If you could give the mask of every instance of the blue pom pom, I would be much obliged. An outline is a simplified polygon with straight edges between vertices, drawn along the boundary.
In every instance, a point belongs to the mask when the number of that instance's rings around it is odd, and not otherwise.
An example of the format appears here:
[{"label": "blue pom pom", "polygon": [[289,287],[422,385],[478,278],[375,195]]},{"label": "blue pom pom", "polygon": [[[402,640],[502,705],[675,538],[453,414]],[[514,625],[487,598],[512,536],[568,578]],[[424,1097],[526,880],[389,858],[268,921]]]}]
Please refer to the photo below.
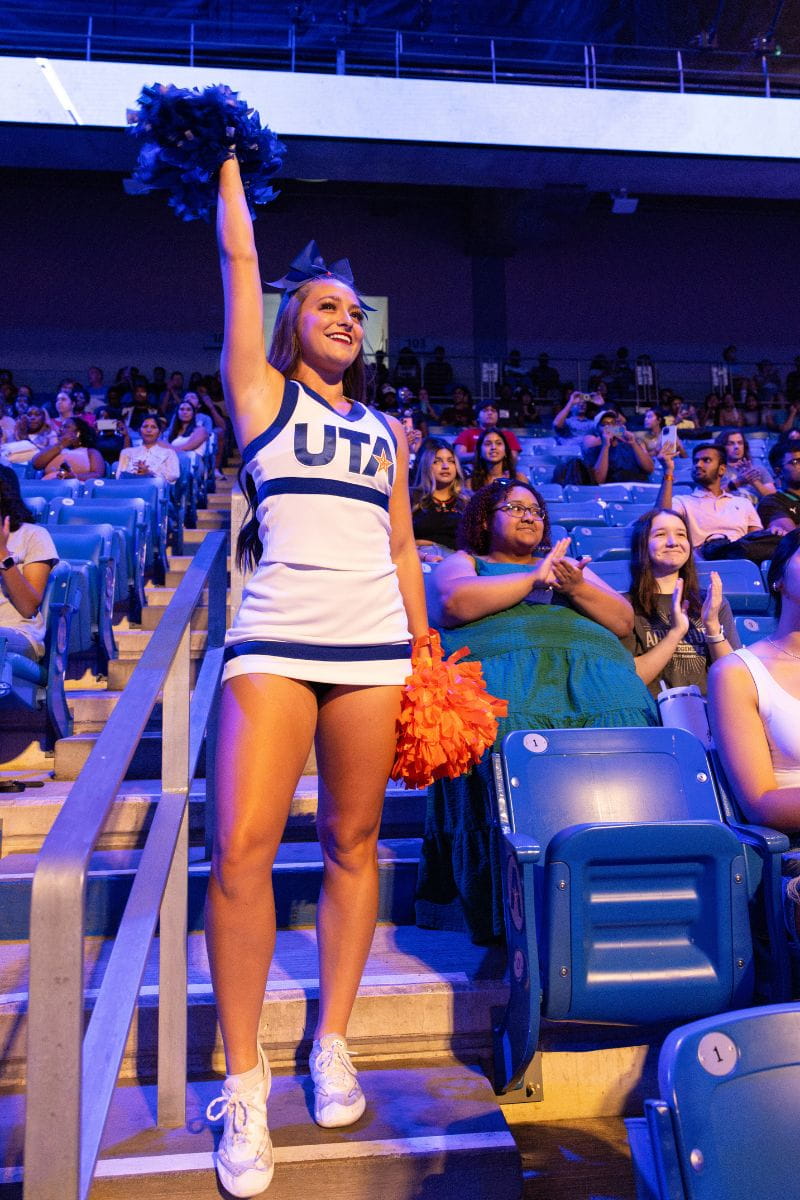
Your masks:
[{"label": "blue pom pom", "polygon": [[268,181],[281,169],[285,148],[269,128],[261,125],[259,115],[224,84],[199,90],[155,84],[142,90],[137,109],[127,112],[131,132],[142,142],[137,165],[131,180],[131,191],[167,190],[169,204],[182,220],[210,219],[217,200],[217,173],[223,161],[234,155],[238,159],[250,213],[255,218],[254,205],[269,203],[277,194]]}]

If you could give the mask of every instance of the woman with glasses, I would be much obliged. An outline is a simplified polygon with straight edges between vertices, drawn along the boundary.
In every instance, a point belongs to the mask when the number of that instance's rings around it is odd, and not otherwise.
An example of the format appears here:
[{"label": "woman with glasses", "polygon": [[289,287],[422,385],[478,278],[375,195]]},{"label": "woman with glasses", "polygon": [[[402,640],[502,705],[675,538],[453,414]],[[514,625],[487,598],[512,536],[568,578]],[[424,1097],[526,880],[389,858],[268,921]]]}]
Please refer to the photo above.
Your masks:
[{"label": "woman with glasses", "polygon": [[[508,716],[499,722],[497,744],[512,729],[538,728],[643,726],[658,723],[654,702],[635,671],[633,658],[618,640],[633,630],[633,612],[629,602],[596,577],[583,561],[567,557],[568,539],[551,546],[548,514],[540,493],[527,482],[498,480],[484,488],[470,499],[458,533],[462,549],[435,568],[432,583],[439,609],[430,615],[441,630],[445,654],[468,645],[471,657],[481,660],[489,693],[509,700]],[[489,753],[471,774],[434,784],[429,795],[418,890],[418,924],[442,928],[452,917],[443,907],[458,898],[474,941],[484,944],[502,935],[503,921],[499,866],[494,857],[488,817]]]}]

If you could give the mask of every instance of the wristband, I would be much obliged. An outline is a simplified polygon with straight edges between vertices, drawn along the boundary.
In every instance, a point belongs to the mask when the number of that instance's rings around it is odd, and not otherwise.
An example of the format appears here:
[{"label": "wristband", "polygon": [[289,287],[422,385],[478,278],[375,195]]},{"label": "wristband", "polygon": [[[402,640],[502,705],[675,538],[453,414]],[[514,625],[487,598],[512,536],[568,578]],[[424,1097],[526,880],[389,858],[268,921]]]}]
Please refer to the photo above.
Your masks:
[{"label": "wristband", "polygon": [[723,631],[715,635],[711,635],[707,633],[704,634],[705,642],[708,644],[719,644],[726,640],[726,635],[723,629]]}]

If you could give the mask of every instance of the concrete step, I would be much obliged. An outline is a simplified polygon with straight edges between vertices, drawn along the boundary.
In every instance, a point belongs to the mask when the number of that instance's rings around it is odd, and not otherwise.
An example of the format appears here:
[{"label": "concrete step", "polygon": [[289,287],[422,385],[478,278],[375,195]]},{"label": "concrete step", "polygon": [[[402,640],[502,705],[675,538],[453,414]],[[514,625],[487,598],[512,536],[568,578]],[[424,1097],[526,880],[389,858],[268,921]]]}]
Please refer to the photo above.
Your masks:
[{"label": "concrete step", "polygon": [[[167,610],[162,606],[152,606],[148,604],[142,612],[141,630],[149,632],[154,631],[160,623],[162,618]],[[191,616],[191,630],[208,630],[208,607],[199,605]]]},{"label": "concrete step", "polygon": [[[51,772],[3,772],[1,777],[41,782],[42,786],[31,787],[20,793],[0,793],[0,858],[12,853],[33,854],[38,851],[69,793],[72,783],[53,778]],[[98,846],[99,850],[140,848],[152,821],[160,792],[160,780],[152,779],[130,779],[122,784]],[[406,790],[391,781],[387,787],[381,826],[381,836],[386,839],[422,836],[427,793]],[[315,824],[318,795],[318,777],[312,773],[302,777],[294,795],[283,841],[311,841],[316,837]],[[197,778],[192,785],[189,800],[190,839],[193,845],[204,845],[205,781]]]},{"label": "concrete step", "polygon": [[[355,1125],[344,1130],[322,1130],[314,1124],[311,1114],[312,1092],[307,1074],[274,1076],[269,1105],[270,1129],[275,1152],[275,1171],[268,1195],[275,1200],[295,1200],[301,1195],[369,1200],[379,1196],[400,1200],[429,1196],[442,1200],[516,1200],[521,1194],[521,1169],[518,1149],[486,1079],[476,1070],[453,1062],[438,1067],[406,1066],[392,1070],[364,1068],[361,1077],[367,1099],[367,1111]],[[114,1096],[91,1194],[92,1200],[117,1200],[134,1195],[142,1200],[168,1197],[217,1200],[220,1194],[211,1157],[221,1129],[205,1120],[206,1105],[219,1094],[220,1080],[205,1080],[189,1084],[186,1127],[174,1131],[155,1127],[155,1090],[152,1086],[119,1088]],[[0,1101],[6,1181],[11,1185],[22,1180],[21,1151],[24,1115],[21,1097],[8,1097]]]},{"label": "concrete step", "polygon": [[[176,591],[176,587],[171,587],[151,585],[147,585],[145,590],[147,598],[147,607],[152,608],[165,608],[170,602],[174,596]],[[208,601],[208,589],[204,589],[202,596],[202,604],[207,607]],[[229,605],[230,602],[230,590],[228,590],[226,596],[226,600]]]},{"label": "concrete step", "polygon": [[[107,678],[107,687],[113,691],[122,691],[128,682],[152,635],[152,631],[143,628],[135,629],[125,629],[119,628],[114,630],[118,651],[118,657],[110,661]],[[196,629],[191,636],[190,651],[192,663],[191,684],[195,683],[207,639],[206,630]]]},{"label": "concrete step", "polygon": [[[278,927],[287,929],[314,925],[323,869],[322,855],[318,842],[281,843],[272,873]],[[126,904],[141,855],[138,849],[100,851],[91,856],[87,879],[85,932],[91,936],[114,937]],[[411,925],[415,919],[414,898],[416,887],[420,840],[415,838],[381,840],[378,849],[379,895],[379,920]],[[36,864],[36,855],[13,853],[0,858],[0,942],[28,938],[32,879]],[[199,931],[203,928],[205,898],[211,868],[201,846],[190,848],[188,917],[190,930]]]},{"label": "concrete step", "polygon": [[[399,1060],[418,1061],[456,1054],[465,1062],[491,1064],[492,1011],[507,1000],[504,951],[473,946],[467,934],[422,930],[410,925],[378,924],[348,1029],[348,1041],[361,1060],[379,1066]],[[319,971],[315,930],[311,929],[280,930],[259,1023],[275,1069],[294,1071],[299,1051],[302,1061],[310,1045],[319,999]],[[5,1050],[0,1064],[0,1082],[5,1088],[24,1084],[29,952],[26,942],[0,944],[0,1042]],[[188,1063],[191,1074],[224,1070],[224,1057],[217,1024],[204,936],[195,932],[189,936]],[[145,971],[137,1015],[132,1024],[122,1066],[122,1078],[146,1079],[154,1074],[157,1050],[158,940],[154,940]],[[87,937],[84,944],[85,1004],[89,1012],[104,974],[113,943],[106,939]]]},{"label": "concrete step", "polygon": [[198,529],[207,531],[216,530],[229,530],[231,526],[230,512],[218,509],[199,510],[198,515]]},{"label": "concrete step", "polygon": [[[170,556],[169,563],[169,569],[166,573],[165,584],[169,587],[176,588],[182,581],[183,577],[191,562],[193,557],[193,553],[187,553],[181,556],[175,555]],[[228,573],[230,573],[231,563],[231,559],[228,555],[227,564]]]}]

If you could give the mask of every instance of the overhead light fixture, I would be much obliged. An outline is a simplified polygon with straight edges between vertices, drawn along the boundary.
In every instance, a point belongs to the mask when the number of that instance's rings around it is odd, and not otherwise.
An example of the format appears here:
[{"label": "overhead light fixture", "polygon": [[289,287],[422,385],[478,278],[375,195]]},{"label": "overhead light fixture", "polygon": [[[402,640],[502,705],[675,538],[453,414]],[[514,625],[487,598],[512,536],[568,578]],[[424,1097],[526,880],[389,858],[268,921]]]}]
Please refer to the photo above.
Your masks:
[{"label": "overhead light fixture", "polygon": [[611,193],[612,206],[611,211],[615,214],[631,214],[637,211],[638,204],[638,198],[634,198],[629,196],[626,188],[621,188]]}]

